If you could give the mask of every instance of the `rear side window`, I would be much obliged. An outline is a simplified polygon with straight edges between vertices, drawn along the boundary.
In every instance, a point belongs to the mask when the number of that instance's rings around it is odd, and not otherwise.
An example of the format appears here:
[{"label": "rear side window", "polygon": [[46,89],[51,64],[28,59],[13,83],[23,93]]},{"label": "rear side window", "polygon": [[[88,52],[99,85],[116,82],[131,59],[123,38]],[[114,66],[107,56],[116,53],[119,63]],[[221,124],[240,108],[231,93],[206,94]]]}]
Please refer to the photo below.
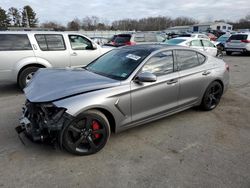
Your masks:
[{"label": "rear side window", "polygon": [[197,53],[199,63],[202,64],[205,62],[206,58],[205,56],[199,53]]},{"label": "rear side window", "polygon": [[27,35],[25,34],[0,34],[0,51],[10,51],[27,50],[32,50],[32,48],[29,40]]},{"label": "rear side window", "polygon": [[64,40],[62,35],[52,34],[36,34],[35,37],[39,46],[41,50],[46,51],[58,51],[65,50],[66,48]]},{"label": "rear side window", "polygon": [[197,52],[188,50],[176,50],[176,57],[178,64],[178,70],[184,70],[192,68],[197,66],[201,64],[200,63],[198,59]]},{"label": "rear side window", "polygon": [[215,47],[215,45],[209,41],[205,40],[202,40],[203,46],[206,47]]},{"label": "rear side window", "polygon": [[199,40],[194,40],[190,42],[190,44],[191,46],[202,47],[201,41]]},{"label": "rear side window", "polygon": [[248,35],[242,35],[244,34],[240,35],[232,35],[229,40],[247,40]]}]

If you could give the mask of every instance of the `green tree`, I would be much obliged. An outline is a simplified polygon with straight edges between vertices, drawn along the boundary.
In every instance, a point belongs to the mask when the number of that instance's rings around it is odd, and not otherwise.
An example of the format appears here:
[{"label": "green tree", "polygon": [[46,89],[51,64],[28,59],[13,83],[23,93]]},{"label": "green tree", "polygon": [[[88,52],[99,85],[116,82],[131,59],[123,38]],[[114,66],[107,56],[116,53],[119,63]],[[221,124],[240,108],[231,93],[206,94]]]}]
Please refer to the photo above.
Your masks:
[{"label": "green tree", "polygon": [[18,9],[14,7],[10,7],[12,8],[9,8],[8,12],[8,16],[10,17],[11,22],[13,26],[21,26],[21,14],[18,10]]},{"label": "green tree", "polygon": [[25,27],[36,27],[38,23],[38,18],[36,18],[36,14],[32,8],[28,5],[23,7],[22,16],[22,26]]},{"label": "green tree", "polygon": [[0,28],[2,29],[7,28],[10,24],[10,20],[7,14],[6,15],[6,11],[0,7]]}]

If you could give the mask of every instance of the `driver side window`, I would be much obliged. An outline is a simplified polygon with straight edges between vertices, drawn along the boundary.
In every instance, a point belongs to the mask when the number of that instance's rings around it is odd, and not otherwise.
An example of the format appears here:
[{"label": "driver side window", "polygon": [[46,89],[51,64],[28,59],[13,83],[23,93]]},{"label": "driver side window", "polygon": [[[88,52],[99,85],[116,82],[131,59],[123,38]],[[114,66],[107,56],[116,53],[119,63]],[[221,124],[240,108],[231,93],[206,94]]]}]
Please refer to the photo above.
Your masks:
[{"label": "driver side window", "polygon": [[92,49],[93,47],[91,41],[90,41],[87,39],[79,35],[69,35],[69,39],[71,46],[72,50],[85,50]]},{"label": "driver side window", "polygon": [[174,68],[173,70],[174,65],[173,60],[173,55],[172,51],[163,51],[165,52],[160,52],[151,57],[143,67],[142,70],[142,72],[149,72],[156,75],[156,76],[160,76],[168,74],[173,72]]}]

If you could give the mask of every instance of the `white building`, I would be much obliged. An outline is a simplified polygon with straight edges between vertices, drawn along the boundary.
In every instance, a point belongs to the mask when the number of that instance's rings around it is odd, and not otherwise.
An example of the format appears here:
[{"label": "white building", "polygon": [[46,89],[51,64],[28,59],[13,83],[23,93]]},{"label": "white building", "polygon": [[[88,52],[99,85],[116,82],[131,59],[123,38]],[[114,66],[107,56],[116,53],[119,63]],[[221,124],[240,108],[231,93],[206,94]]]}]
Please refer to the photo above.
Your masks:
[{"label": "white building", "polygon": [[210,22],[206,23],[202,23],[193,25],[191,30],[194,32],[204,32],[210,30],[218,30],[226,32],[227,31],[232,31],[233,27],[232,25],[222,22]]},{"label": "white building", "polygon": [[232,25],[222,22],[209,22],[205,23],[202,23],[196,24],[189,26],[179,26],[171,27],[165,30],[167,34],[168,33],[177,33],[194,32],[206,32],[210,30],[217,30],[225,32],[228,31],[232,31],[233,27]]}]

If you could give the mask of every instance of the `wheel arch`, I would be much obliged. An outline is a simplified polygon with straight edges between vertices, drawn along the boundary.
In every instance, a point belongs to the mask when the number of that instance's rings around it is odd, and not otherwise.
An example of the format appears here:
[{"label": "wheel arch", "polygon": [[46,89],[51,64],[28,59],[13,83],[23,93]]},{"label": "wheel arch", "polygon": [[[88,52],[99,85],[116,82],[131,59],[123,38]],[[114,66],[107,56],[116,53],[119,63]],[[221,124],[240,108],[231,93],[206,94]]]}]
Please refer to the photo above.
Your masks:
[{"label": "wheel arch", "polygon": [[216,81],[220,83],[222,87],[224,93],[224,84],[222,80],[220,79],[216,79],[214,80],[213,80],[210,84]]},{"label": "wheel arch", "polygon": [[97,110],[104,114],[108,120],[110,125],[111,132],[115,133],[116,131],[116,124],[115,119],[112,113],[106,109],[105,108],[97,107],[98,108],[87,109],[90,110]]},{"label": "wheel arch", "polygon": [[35,67],[43,68],[52,67],[52,66],[47,60],[39,58],[33,57],[29,57],[25,58],[21,60],[16,63],[13,70],[14,70],[15,74],[15,80],[18,81],[20,73],[25,69],[25,68],[34,66]]},{"label": "wheel arch", "polygon": [[41,64],[35,63],[30,63],[32,64],[28,64],[22,67],[19,71],[17,75],[17,83],[19,79],[19,77],[22,71],[29,67],[36,67],[41,68],[45,68],[47,67]]}]

